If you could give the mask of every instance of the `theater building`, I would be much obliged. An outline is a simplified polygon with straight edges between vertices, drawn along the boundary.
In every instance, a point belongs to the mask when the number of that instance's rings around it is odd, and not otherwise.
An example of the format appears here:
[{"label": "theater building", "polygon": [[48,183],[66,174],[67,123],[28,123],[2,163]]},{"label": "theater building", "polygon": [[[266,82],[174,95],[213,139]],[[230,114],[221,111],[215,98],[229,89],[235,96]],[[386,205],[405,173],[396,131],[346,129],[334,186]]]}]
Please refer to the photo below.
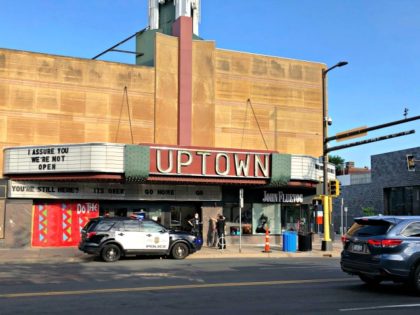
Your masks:
[{"label": "theater building", "polygon": [[[187,220],[198,212],[203,223],[203,235],[206,242],[210,219],[221,213],[227,218],[228,242],[235,243],[242,232],[243,242],[263,243],[261,224],[268,223],[274,240],[279,243],[281,233],[287,229],[310,229],[312,221],[310,205],[318,184],[322,181],[322,163],[318,158],[322,153],[322,70],[325,64],[217,49],[214,42],[201,39],[198,32],[199,1],[152,1],[150,5],[149,28],[137,34],[137,65],[124,64],[5,49],[0,49],[0,145],[1,149],[0,214],[0,247],[53,246],[75,246],[79,239],[80,229],[89,218],[101,215],[126,216],[142,210],[151,218],[173,228],[189,229]],[[329,170],[331,179],[336,172],[331,164]],[[239,198],[243,189],[243,205]]]}]

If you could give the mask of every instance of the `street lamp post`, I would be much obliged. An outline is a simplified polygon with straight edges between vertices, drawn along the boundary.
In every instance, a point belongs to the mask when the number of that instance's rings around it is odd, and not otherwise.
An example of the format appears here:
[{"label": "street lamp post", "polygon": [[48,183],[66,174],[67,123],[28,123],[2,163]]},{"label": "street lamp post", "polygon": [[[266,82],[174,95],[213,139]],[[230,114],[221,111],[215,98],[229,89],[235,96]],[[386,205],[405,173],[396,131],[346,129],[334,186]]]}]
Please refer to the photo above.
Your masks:
[{"label": "street lamp post", "polygon": [[326,69],[322,69],[322,95],[323,117],[323,183],[323,203],[324,217],[323,215],[324,223],[324,238],[322,242],[322,251],[328,251],[332,250],[332,242],[330,236],[330,208],[329,210],[330,200],[329,202],[330,197],[328,194],[328,154],[327,150],[328,126],[332,123],[328,116],[328,108],[326,100],[326,79],[327,73],[337,67],[341,67],[346,65],[349,63],[346,61],[341,61],[331,67]]}]

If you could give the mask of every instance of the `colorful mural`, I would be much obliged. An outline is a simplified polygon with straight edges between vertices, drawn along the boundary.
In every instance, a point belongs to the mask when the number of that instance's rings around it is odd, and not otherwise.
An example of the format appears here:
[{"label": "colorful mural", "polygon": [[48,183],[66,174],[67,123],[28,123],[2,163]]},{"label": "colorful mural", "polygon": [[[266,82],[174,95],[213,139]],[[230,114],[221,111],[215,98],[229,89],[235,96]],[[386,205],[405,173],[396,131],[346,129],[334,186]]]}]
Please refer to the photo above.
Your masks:
[{"label": "colorful mural", "polygon": [[99,213],[99,204],[96,202],[85,202],[81,203],[71,202],[57,202],[55,203],[46,203],[34,204],[33,210],[32,246],[45,247],[77,246],[80,240],[80,231],[90,218],[98,217]]}]

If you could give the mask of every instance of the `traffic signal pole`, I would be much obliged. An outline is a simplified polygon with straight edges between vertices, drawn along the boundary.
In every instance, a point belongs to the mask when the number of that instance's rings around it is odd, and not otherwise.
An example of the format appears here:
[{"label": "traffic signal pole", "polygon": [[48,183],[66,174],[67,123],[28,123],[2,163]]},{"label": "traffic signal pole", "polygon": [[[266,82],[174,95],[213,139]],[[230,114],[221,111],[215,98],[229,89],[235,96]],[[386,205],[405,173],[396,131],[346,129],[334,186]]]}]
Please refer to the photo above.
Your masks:
[{"label": "traffic signal pole", "polygon": [[[415,130],[412,130],[398,133],[375,138],[334,147],[328,147],[328,142],[334,140],[342,140],[354,136],[364,136],[369,131],[380,129],[420,119],[420,116],[413,117],[391,122],[384,124],[366,128],[361,128],[355,131],[344,132],[328,138],[328,133],[327,108],[325,102],[325,74],[323,74],[323,111],[324,115],[323,134],[324,141],[323,142],[323,174],[324,176],[322,201],[324,213],[323,215],[324,223],[323,221],[324,229],[324,238],[322,242],[322,251],[331,251],[333,248],[331,238],[331,221],[332,205],[331,186],[328,188],[328,154],[329,152],[343,149],[355,146],[363,145],[368,143],[390,139],[415,133]],[[334,197],[339,196],[339,184],[335,183],[336,190]]]},{"label": "traffic signal pole", "polygon": [[[322,251],[332,250],[332,242],[330,236],[330,217],[332,210],[332,203],[331,194],[328,190],[328,165],[329,159],[328,154],[329,152],[345,148],[388,139],[406,135],[416,132],[412,130],[398,134],[395,134],[341,146],[332,147],[328,148],[328,142],[334,140],[344,140],[354,136],[364,136],[369,131],[380,129],[420,119],[420,116],[416,116],[408,119],[405,114],[405,120],[399,120],[384,124],[366,128],[360,128],[357,130],[343,132],[332,137],[328,137],[328,127],[331,123],[331,119],[328,116],[328,108],[326,90],[326,81],[327,73],[335,68],[344,66],[349,63],[346,61],[341,61],[331,67],[326,69],[322,69],[322,116],[323,132],[322,136],[323,146],[323,193],[322,198],[324,211],[324,238],[322,242]],[[339,190],[337,190],[337,194],[335,196],[339,194]]]},{"label": "traffic signal pole", "polygon": [[326,100],[326,76],[328,72],[336,67],[336,65],[327,69],[322,69],[322,89],[323,125],[323,193],[322,197],[323,211],[323,216],[324,236],[322,242],[321,249],[324,251],[328,251],[332,250],[332,243],[330,237],[330,226],[329,213],[328,190],[328,151],[327,153],[328,145],[327,147],[328,141],[327,142],[328,134],[328,125],[329,121],[328,114],[328,106]]},{"label": "traffic signal pole", "polygon": [[354,131],[342,132],[334,136],[328,137],[326,138],[326,142],[328,142],[334,140],[338,140],[345,139],[350,137],[359,135],[363,136],[366,133],[370,131],[381,129],[393,126],[399,124],[401,124],[409,122],[420,119],[420,115],[412,117],[403,119],[404,120],[399,120],[395,121],[370,127],[362,128],[359,129]]},{"label": "traffic signal pole", "polygon": [[324,229],[323,234],[324,232],[324,237],[322,241],[322,251],[331,251],[333,248],[331,239],[330,234],[331,233],[330,228],[330,196],[326,195],[322,195],[323,213],[324,211],[323,218],[323,223]]}]

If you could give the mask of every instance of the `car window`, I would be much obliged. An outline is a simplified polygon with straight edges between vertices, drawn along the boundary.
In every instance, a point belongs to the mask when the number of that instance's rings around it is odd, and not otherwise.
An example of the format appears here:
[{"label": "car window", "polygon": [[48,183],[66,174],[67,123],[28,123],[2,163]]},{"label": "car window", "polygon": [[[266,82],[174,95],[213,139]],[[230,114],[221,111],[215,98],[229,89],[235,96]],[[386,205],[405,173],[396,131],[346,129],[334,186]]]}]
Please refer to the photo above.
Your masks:
[{"label": "car window", "polygon": [[99,221],[96,226],[95,231],[109,231],[114,224],[114,222],[110,221]]},{"label": "car window", "polygon": [[131,232],[140,232],[140,222],[135,220],[131,220],[133,221],[125,221],[124,224],[124,231]]},{"label": "car window", "polygon": [[164,230],[164,227],[152,221],[143,221],[141,225],[141,230],[144,232],[148,232],[155,233],[160,232]]},{"label": "car window", "polygon": [[402,233],[402,235],[409,237],[420,237],[420,222],[416,222],[409,224],[404,230]]},{"label": "car window", "polygon": [[83,228],[86,231],[92,231],[97,224],[98,222],[98,220],[89,220]]},{"label": "car window", "polygon": [[384,235],[389,231],[392,226],[391,222],[381,221],[371,222],[367,221],[366,224],[362,223],[354,223],[347,233],[347,235],[352,236],[375,236]]}]

